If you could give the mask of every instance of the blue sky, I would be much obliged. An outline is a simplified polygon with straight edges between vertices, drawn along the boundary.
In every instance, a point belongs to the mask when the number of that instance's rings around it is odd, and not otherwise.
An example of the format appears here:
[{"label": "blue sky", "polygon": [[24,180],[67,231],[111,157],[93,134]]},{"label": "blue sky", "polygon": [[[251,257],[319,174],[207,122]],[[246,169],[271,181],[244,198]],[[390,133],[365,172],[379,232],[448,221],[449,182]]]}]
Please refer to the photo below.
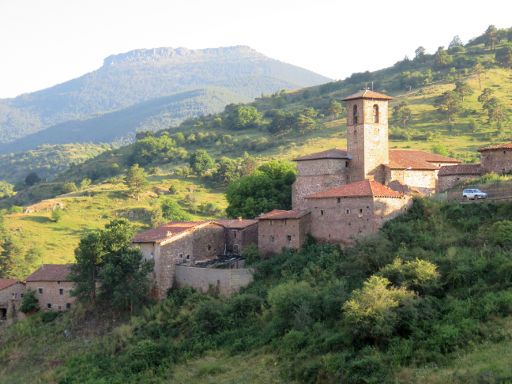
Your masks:
[{"label": "blue sky", "polygon": [[175,47],[200,48],[236,45],[247,45],[271,57],[310,69],[335,79],[341,79],[355,72],[379,69],[393,64],[407,55],[412,56],[415,49],[421,44],[430,52],[442,45],[447,46],[454,35],[459,35],[465,41],[483,32],[490,23],[502,28],[512,27],[512,2],[501,0],[442,0],[416,1],[412,0],[362,1],[328,0],[250,0],[0,0],[0,97],[10,97],[44,88],[74,78],[101,66],[103,58],[109,55],[134,49],[166,46]]}]

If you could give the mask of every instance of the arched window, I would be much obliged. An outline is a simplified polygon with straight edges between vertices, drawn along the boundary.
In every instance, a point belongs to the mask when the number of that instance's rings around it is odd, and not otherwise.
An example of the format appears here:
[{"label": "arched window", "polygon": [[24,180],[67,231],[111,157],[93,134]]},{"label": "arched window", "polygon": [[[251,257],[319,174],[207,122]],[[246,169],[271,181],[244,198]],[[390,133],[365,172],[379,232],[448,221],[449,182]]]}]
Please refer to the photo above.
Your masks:
[{"label": "arched window", "polygon": [[373,107],[373,119],[374,123],[379,123],[379,107],[376,103]]},{"label": "arched window", "polygon": [[353,108],[353,114],[352,112],[353,118],[353,125],[358,124],[358,110],[357,105],[354,105]]}]

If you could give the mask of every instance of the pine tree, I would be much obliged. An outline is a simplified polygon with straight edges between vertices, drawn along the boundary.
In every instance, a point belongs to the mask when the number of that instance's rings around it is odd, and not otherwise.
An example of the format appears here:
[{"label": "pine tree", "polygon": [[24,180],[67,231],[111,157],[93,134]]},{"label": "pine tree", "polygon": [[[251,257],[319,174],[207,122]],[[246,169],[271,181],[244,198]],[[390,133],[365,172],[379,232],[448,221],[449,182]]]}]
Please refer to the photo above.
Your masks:
[{"label": "pine tree", "polygon": [[140,195],[146,190],[148,183],[146,174],[143,168],[140,168],[138,164],[134,164],[128,171],[126,177],[126,184],[128,188],[130,195],[138,200],[140,199]]}]

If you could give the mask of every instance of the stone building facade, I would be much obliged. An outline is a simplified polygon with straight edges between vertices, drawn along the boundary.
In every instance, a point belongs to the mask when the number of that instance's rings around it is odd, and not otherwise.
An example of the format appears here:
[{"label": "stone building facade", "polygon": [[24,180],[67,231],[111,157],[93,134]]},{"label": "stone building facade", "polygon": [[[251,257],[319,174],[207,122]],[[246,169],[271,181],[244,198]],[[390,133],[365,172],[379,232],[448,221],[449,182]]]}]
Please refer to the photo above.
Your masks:
[{"label": "stone building facade", "polygon": [[71,295],[74,285],[69,278],[71,264],[45,264],[26,278],[26,289],[35,291],[41,310],[52,311],[62,311],[69,310],[76,299]]},{"label": "stone building facade", "polygon": [[480,148],[479,150],[481,158],[481,165],[483,173],[488,173],[495,172],[493,173],[503,174],[512,173],[512,142],[508,143]]},{"label": "stone building facade", "polygon": [[377,232],[384,222],[393,218],[406,210],[410,203],[410,197],[395,191],[373,180],[363,180],[316,193],[306,197],[311,213],[311,235],[319,241],[346,244],[350,244],[358,237]]},{"label": "stone building facade", "polygon": [[305,242],[311,229],[311,215],[309,211],[301,210],[274,210],[258,217],[258,250],[262,256],[268,256],[279,253],[284,249],[300,249]]},{"label": "stone building facade", "polygon": [[512,173],[512,142],[484,147],[479,149],[481,160],[480,164],[462,164],[454,166],[449,166],[445,165],[441,167],[438,176],[437,192],[443,192],[455,187],[462,182],[476,178],[487,173],[508,174]]},{"label": "stone building facade", "polygon": [[0,279],[0,326],[9,324],[14,321],[23,317],[23,314],[19,310],[25,289],[25,284],[17,280],[11,279]]},{"label": "stone building facade", "polygon": [[220,224],[224,229],[224,255],[228,255],[241,256],[245,248],[252,245],[257,245],[258,239],[258,220],[239,219],[229,220],[218,220],[214,223]]}]

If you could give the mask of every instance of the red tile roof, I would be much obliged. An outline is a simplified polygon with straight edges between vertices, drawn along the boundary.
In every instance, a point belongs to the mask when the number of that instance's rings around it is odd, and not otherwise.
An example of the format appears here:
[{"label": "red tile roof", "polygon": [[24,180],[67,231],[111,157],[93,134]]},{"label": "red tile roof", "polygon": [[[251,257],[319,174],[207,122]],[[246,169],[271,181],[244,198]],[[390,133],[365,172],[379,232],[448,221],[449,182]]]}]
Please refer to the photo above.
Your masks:
[{"label": "red tile roof", "polygon": [[305,210],[279,210],[275,209],[267,213],[258,216],[258,220],[270,220],[293,219],[299,219],[306,215],[310,213],[309,211]]},{"label": "red tile roof", "polygon": [[480,152],[494,150],[501,150],[505,149],[507,150],[512,149],[512,142],[508,142],[510,143],[505,143],[491,146],[483,147],[477,150]]},{"label": "red tile roof", "polygon": [[296,161],[315,160],[324,159],[351,159],[351,155],[348,155],[347,151],[343,149],[334,148],[328,150],[299,157],[293,160]]},{"label": "red tile roof", "polygon": [[481,164],[457,164],[459,165],[443,166],[441,167],[438,173],[438,176],[463,175],[478,175],[482,174]]},{"label": "red tile roof", "polygon": [[408,150],[389,150],[389,164],[386,166],[391,169],[405,169],[428,170],[434,170],[438,169],[437,165],[433,163],[453,163],[455,164],[460,163],[460,160],[424,151]]},{"label": "red tile roof", "polygon": [[305,197],[308,199],[339,198],[366,197],[380,197],[399,198],[404,195],[384,185],[372,180],[364,180],[324,190]]},{"label": "red tile roof", "polygon": [[221,225],[225,228],[232,229],[243,229],[256,224],[259,222],[257,220],[247,219],[234,219],[232,220],[216,220],[215,223],[217,223]]},{"label": "red tile roof", "polygon": [[171,222],[158,227],[138,233],[134,238],[133,241],[135,243],[151,243],[161,241],[176,235],[210,222]]},{"label": "red tile roof", "polygon": [[360,91],[355,93],[351,95],[344,98],[343,100],[346,101],[356,99],[366,99],[387,100],[392,100],[392,97],[389,96],[384,94],[369,90],[362,90]]},{"label": "red tile roof", "polygon": [[43,264],[41,267],[29,276],[28,276],[26,280],[27,282],[48,281],[69,281],[69,275],[71,271],[71,264]]},{"label": "red tile roof", "polygon": [[17,281],[19,280],[9,279],[0,279],[0,290],[2,290],[11,286],[19,282]]}]

